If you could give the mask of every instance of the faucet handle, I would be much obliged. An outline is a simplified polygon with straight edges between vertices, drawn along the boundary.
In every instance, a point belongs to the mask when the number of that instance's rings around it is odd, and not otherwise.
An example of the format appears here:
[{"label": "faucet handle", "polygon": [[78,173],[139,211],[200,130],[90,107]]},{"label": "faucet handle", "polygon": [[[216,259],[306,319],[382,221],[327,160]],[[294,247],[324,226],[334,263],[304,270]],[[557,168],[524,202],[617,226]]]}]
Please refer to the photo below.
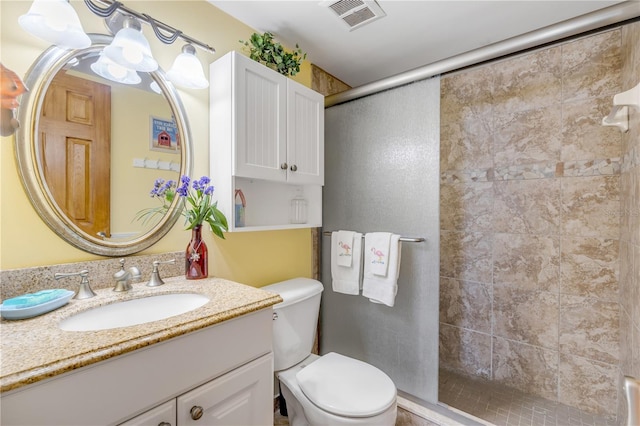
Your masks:
[{"label": "faucet handle", "polygon": [[164,283],[159,274],[159,268],[158,268],[160,264],[171,264],[175,263],[175,258],[167,261],[159,261],[157,260],[153,261],[153,269],[150,281],[146,285],[150,287],[155,287],[163,285]]},{"label": "faucet handle", "polygon": [[122,268],[115,273],[114,272],[113,278],[117,281],[119,281],[126,278],[127,274],[125,270],[124,269],[125,259],[120,259],[119,262]]},{"label": "faucet handle", "polygon": [[78,290],[74,296],[74,299],[78,299],[78,300],[90,298],[96,296],[96,294],[91,288],[88,278],[89,270],[83,270],[78,272],[72,273],[55,273],[53,277],[57,280],[63,278],[75,276],[81,276],[81,282]]}]

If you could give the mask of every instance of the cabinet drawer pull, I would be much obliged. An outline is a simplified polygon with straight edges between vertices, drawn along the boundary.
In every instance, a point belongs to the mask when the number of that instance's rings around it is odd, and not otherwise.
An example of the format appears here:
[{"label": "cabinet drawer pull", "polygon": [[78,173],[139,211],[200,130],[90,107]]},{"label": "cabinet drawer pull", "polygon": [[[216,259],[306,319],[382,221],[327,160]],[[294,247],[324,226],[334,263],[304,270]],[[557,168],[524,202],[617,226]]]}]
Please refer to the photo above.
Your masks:
[{"label": "cabinet drawer pull", "polygon": [[162,422],[157,425],[160,426],[171,426],[171,423],[167,422],[163,422],[165,421]]},{"label": "cabinet drawer pull", "polygon": [[191,417],[193,420],[197,420],[201,418],[204,412],[202,407],[200,406],[193,406],[190,411]]},{"label": "cabinet drawer pull", "polygon": [[280,166],[280,167],[282,170],[286,170],[288,168],[288,164],[285,162],[286,163],[282,163]]},{"label": "cabinet drawer pull", "polygon": [[296,165],[292,165],[290,168],[290,170],[294,172],[297,171],[297,167]]}]

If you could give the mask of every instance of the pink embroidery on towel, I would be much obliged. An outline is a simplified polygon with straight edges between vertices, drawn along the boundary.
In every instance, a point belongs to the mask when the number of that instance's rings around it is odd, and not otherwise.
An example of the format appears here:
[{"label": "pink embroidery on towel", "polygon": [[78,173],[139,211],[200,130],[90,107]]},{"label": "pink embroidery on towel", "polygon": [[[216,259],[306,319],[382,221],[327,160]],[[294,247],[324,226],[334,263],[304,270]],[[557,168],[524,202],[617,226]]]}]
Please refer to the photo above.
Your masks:
[{"label": "pink embroidery on towel", "polygon": [[339,256],[351,256],[350,250],[351,252],[351,247],[347,244],[346,244],[341,241],[337,244],[343,249],[344,252],[339,253]]},{"label": "pink embroidery on towel", "polygon": [[372,264],[385,264],[385,260],[384,259],[385,255],[382,251],[378,250],[374,247],[372,247],[371,250],[371,252],[378,258],[371,261]]}]

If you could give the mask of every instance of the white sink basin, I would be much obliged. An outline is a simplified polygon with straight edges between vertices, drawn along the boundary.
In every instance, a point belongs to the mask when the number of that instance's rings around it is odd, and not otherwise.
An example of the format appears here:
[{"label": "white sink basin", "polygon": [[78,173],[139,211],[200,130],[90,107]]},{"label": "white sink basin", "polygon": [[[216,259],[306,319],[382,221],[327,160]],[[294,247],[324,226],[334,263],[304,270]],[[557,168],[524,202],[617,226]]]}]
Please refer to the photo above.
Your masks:
[{"label": "white sink basin", "polygon": [[131,326],[161,320],[197,309],[209,301],[207,297],[199,294],[185,293],[178,294],[165,294],[139,298],[97,307],[77,314],[63,320],[59,324],[59,328],[66,331],[92,331]]}]

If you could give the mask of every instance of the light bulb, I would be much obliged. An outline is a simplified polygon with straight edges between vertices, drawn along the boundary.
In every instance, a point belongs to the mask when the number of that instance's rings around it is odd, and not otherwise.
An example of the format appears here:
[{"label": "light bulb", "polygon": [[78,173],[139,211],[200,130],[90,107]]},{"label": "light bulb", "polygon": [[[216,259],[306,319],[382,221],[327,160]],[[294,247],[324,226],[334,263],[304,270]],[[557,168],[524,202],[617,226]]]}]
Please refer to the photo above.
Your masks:
[{"label": "light bulb", "polygon": [[45,17],[45,25],[49,26],[49,28],[55,31],[64,31],[70,26],[65,19],[59,15],[51,15]]},{"label": "light bulb", "polygon": [[149,44],[141,31],[140,24],[134,17],[127,17],[124,22],[124,27],[118,31],[110,44],[103,49],[104,55],[113,61],[124,67],[143,72],[153,72],[159,67],[152,55]]},{"label": "light bulb", "polygon": [[162,94],[162,91],[160,87],[156,81],[153,81],[150,85],[151,90],[158,94]]},{"label": "light bulb", "polygon": [[182,48],[182,52],[176,58],[171,68],[167,73],[168,79],[174,84],[180,87],[192,89],[203,89],[208,87],[209,83],[205,76],[201,65],[195,54],[195,49],[192,45],[188,44]]},{"label": "light bulb", "polygon": [[91,69],[98,75],[109,80],[125,84],[137,84],[141,82],[141,77],[135,71],[122,66],[112,61],[102,53],[98,60],[90,65]]},{"label": "light bulb", "polygon": [[117,64],[113,63],[109,63],[107,66],[108,72],[114,77],[118,79],[123,79],[127,74],[127,69]]},{"label": "light bulb", "polygon": [[63,48],[76,48],[78,49],[90,47],[91,43],[90,39],[84,31],[76,12],[67,0],[34,0],[28,12],[18,18],[19,25],[27,32],[48,42]]},{"label": "light bulb", "polygon": [[143,58],[143,54],[140,49],[136,48],[137,47],[127,45],[123,47],[122,54],[127,61],[132,64],[138,64],[142,62]]}]

